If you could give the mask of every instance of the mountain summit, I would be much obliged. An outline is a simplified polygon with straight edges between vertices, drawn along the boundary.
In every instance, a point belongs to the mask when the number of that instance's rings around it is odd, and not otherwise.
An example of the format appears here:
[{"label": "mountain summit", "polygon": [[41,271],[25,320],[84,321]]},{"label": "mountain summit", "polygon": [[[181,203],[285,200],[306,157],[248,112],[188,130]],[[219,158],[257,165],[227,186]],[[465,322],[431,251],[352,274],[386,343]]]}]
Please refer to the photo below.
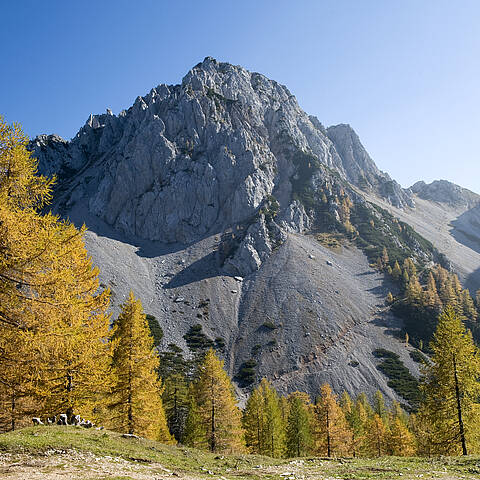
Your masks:
[{"label": "mountain summit", "polygon": [[[395,287],[369,264],[389,245],[399,258],[410,257],[420,265],[437,262],[459,270],[463,280],[475,286],[480,270],[480,250],[472,247],[480,236],[474,233],[469,245],[447,230],[444,217],[428,215],[444,190],[417,184],[408,191],[378,169],[349,124],[325,128],[316,117],[306,115],[287,88],[261,75],[208,57],[189,71],[179,85],[159,85],[120,114],[91,115],[71,142],[54,135],[40,135],[29,146],[39,160],[39,171],[46,175],[56,174],[59,179],[53,206],[56,211],[88,226],[87,246],[102,272],[103,283],[112,287],[114,304],[119,305],[131,287],[142,300],[147,311],[156,317],[165,334],[165,342],[185,346],[184,335],[192,325],[200,323],[207,335],[225,343],[224,357],[230,373],[237,376],[247,360],[256,365],[256,378],[269,377],[280,391],[301,389],[315,394],[322,382],[327,381],[338,391],[382,390],[388,397],[397,398],[371,352],[380,348],[395,352],[415,375],[419,367],[392,332],[400,332],[403,324],[384,304],[385,295]],[[470,210],[474,196],[466,202],[449,207],[447,224]],[[445,228],[445,239],[453,244],[436,243],[429,228],[438,224]],[[457,252],[450,264],[442,253]],[[469,256],[468,266],[459,259],[466,250]],[[401,215],[406,224],[397,223]],[[426,239],[408,225],[413,225]]]}]

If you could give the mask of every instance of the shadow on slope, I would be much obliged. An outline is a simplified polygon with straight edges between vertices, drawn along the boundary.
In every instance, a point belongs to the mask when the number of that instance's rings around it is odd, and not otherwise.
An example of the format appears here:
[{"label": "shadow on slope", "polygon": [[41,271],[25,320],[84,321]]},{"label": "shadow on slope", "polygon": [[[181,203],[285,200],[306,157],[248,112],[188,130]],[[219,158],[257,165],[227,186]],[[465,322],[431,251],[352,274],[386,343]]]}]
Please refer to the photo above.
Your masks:
[{"label": "shadow on slope", "polygon": [[168,283],[164,285],[164,288],[169,289],[177,288],[209,278],[212,278],[218,276],[230,276],[217,268],[216,252],[212,252],[189,265],[173,277]]},{"label": "shadow on slope", "polygon": [[169,244],[145,240],[125,234],[116,230],[105,222],[89,212],[87,208],[81,208],[78,204],[69,212],[68,219],[78,227],[85,224],[88,230],[100,237],[105,237],[113,240],[131,245],[137,248],[136,254],[140,257],[145,258],[154,258],[184,250],[191,245],[186,244],[174,243]]},{"label": "shadow on slope", "polygon": [[452,229],[450,231],[451,235],[460,243],[479,253],[480,253],[480,205],[477,206],[467,211],[451,222]]}]

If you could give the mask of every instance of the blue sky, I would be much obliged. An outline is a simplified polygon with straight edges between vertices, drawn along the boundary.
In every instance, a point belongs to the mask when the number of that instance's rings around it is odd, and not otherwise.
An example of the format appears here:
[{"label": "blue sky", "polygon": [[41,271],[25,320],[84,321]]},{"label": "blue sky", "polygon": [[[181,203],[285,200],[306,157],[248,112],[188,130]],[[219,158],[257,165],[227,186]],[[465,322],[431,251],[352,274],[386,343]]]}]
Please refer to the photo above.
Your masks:
[{"label": "blue sky", "polygon": [[189,0],[103,0],[78,2],[46,0],[24,0],[4,3],[0,20],[0,40],[2,47],[0,82],[0,112],[8,122],[19,121],[31,137],[41,133],[56,133],[70,139],[92,113],[101,113],[110,107],[116,114],[159,83],[179,83],[188,70],[207,55],[260,72],[288,86],[304,110],[315,115],[326,125],[350,123],[380,168],[388,172],[405,187],[420,179],[430,180],[445,178],[480,193],[480,157],[478,143],[480,130],[480,0],[406,0],[241,0]]}]

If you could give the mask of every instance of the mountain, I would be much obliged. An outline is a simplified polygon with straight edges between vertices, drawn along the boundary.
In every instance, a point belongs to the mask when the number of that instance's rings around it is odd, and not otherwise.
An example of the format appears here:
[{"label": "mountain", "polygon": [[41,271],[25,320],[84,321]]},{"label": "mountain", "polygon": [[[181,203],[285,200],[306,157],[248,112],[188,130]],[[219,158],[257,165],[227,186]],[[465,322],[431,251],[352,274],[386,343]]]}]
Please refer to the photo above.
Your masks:
[{"label": "mountain", "polygon": [[[371,352],[380,348],[396,353],[413,375],[420,373],[404,342],[398,339],[403,324],[385,305],[386,294],[397,287],[369,266],[386,244],[399,259],[409,255],[420,264],[442,263],[458,271],[471,287],[479,286],[480,259],[477,196],[464,190],[418,184],[407,190],[378,169],[349,124],[325,128],[316,117],[306,115],[287,88],[261,75],[208,57],[187,73],[180,85],[159,85],[120,114],[92,115],[70,142],[55,135],[40,135],[29,146],[39,160],[39,172],[59,177],[52,208],[75,223],[88,225],[87,248],[101,269],[101,281],[112,288],[114,311],[132,288],[149,314],[154,315],[165,333],[164,344],[173,342],[185,349],[184,335],[192,325],[199,323],[210,337],[224,340],[226,368],[236,376],[247,359],[256,364],[256,379],[267,376],[281,392],[299,389],[315,394],[326,380],[337,390],[372,392],[379,387],[389,398],[399,398],[387,384],[388,379],[377,367],[379,361]],[[433,229],[442,227],[440,244]],[[444,254],[455,252],[449,263]],[[468,251],[468,262],[461,254]]]}]

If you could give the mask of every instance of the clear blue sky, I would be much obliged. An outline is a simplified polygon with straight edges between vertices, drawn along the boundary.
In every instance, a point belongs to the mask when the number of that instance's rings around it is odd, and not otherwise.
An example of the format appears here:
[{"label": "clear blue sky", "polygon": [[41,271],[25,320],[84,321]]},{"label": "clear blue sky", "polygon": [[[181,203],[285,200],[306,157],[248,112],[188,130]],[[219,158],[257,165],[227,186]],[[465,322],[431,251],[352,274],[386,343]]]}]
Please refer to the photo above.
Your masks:
[{"label": "clear blue sky", "polygon": [[448,179],[480,193],[480,0],[259,0],[190,0],[106,0],[58,1],[19,0],[3,3],[0,19],[0,40],[2,47],[0,74],[0,112],[10,122],[19,120],[30,137],[42,133],[56,133],[70,139],[92,113],[103,113],[107,107],[117,113],[159,83],[178,83],[188,70],[207,55],[260,72],[288,86],[305,111],[316,116],[325,124],[350,123],[380,168],[388,172],[405,187],[418,180]]}]

